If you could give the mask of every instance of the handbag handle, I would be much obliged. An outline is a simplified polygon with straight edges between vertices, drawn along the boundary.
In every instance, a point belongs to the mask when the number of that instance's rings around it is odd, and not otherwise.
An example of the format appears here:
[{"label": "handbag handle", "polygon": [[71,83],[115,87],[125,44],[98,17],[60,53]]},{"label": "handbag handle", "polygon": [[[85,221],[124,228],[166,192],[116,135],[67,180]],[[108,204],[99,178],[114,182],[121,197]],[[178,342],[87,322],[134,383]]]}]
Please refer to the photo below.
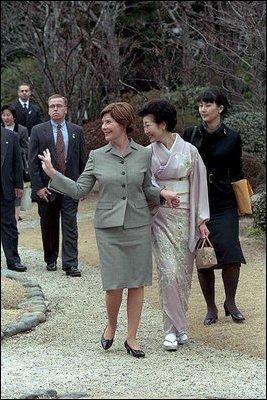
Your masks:
[{"label": "handbag handle", "polygon": [[207,237],[203,239],[200,239],[197,245],[197,249],[200,249],[204,247],[206,242],[208,243],[209,247],[213,247],[208,237]]}]

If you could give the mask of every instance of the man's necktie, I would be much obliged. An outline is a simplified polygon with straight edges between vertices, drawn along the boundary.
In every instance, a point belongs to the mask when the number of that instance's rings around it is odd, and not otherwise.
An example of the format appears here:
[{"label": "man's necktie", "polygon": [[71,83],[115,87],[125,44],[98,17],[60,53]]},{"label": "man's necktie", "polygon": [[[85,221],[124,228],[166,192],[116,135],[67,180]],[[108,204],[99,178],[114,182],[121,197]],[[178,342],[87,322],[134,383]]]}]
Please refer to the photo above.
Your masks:
[{"label": "man's necktie", "polygon": [[25,113],[27,110],[27,103],[25,103],[23,105]]},{"label": "man's necktie", "polygon": [[57,125],[57,136],[56,149],[57,157],[58,171],[64,174],[65,174],[65,148],[63,136],[61,129],[61,125]]}]

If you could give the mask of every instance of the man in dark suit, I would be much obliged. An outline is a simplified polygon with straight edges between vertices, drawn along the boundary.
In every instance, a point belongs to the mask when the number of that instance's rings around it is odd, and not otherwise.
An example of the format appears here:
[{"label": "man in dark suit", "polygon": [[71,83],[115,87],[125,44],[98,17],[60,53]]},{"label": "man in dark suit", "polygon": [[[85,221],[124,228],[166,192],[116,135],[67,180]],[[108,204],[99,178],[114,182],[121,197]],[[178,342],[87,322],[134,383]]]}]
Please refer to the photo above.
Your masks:
[{"label": "man in dark suit", "polygon": [[20,272],[26,271],[27,267],[21,264],[21,260],[18,251],[18,231],[15,216],[15,197],[21,197],[23,192],[23,174],[20,149],[18,138],[14,132],[1,126],[1,241],[6,260],[7,268],[13,270]]},{"label": "man in dark suit", "polygon": [[[43,154],[44,150],[49,149],[52,157],[52,161],[57,169],[71,179],[77,180],[84,169],[87,159],[83,130],[80,126],[66,121],[65,117],[67,113],[67,99],[59,94],[56,94],[49,97],[48,102],[48,113],[51,120],[33,127],[30,139],[28,158],[29,158],[29,170],[32,186],[32,199],[38,203],[38,211],[40,218],[44,255],[47,271],[57,271],[57,260],[59,252],[59,225],[61,216],[62,242],[62,269],[70,276],[81,276],[81,272],[78,269],[78,234],[77,221],[78,201],[67,196],[58,194],[49,190],[48,187],[49,178],[44,172],[37,154]],[[63,147],[60,154],[58,149],[59,143]],[[63,165],[61,165],[61,156],[63,156]]]},{"label": "man in dark suit", "polygon": [[32,127],[41,123],[40,114],[39,109],[30,101],[31,91],[31,86],[26,83],[22,83],[18,88],[18,99],[14,105],[16,109],[17,115],[16,123],[28,128],[28,135],[30,138]]}]

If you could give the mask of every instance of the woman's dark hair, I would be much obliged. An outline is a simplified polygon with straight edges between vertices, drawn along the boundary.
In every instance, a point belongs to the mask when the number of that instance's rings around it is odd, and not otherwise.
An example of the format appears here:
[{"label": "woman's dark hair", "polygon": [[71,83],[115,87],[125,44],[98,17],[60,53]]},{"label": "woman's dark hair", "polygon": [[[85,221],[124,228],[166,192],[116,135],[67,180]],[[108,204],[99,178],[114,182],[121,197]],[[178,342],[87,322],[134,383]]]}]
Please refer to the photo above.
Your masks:
[{"label": "woman's dark hair", "polygon": [[1,108],[1,113],[2,115],[3,111],[8,110],[11,112],[14,118],[15,121],[17,117],[17,112],[15,106],[13,104],[9,103],[10,104],[4,104]]},{"label": "woman's dark hair", "polygon": [[215,87],[206,87],[206,88],[202,90],[202,92],[198,95],[197,100],[198,104],[199,102],[212,103],[216,103],[218,107],[223,106],[222,114],[224,114],[228,111],[229,104],[228,100],[226,96],[223,92],[221,88]]},{"label": "woman's dark hair", "polygon": [[147,102],[143,104],[139,110],[138,114],[140,117],[144,117],[149,114],[152,114],[156,123],[159,124],[163,122],[165,122],[168,131],[171,132],[173,131],[176,125],[177,121],[177,113],[175,107],[167,101],[166,100],[156,99],[157,100],[152,100]]}]

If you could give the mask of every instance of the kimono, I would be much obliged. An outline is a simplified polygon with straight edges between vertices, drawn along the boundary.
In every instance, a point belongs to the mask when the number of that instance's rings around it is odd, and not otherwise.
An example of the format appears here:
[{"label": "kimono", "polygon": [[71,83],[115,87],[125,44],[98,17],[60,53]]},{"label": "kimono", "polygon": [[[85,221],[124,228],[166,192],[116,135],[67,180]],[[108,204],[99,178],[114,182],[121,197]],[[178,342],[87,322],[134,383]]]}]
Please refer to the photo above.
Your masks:
[{"label": "kimono", "polygon": [[168,149],[162,144],[157,142],[148,145],[152,150],[152,174],[154,185],[175,191],[180,195],[180,204],[178,208],[170,208],[165,205],[155,207],[151,210],[152,222],[153,254],[157,269],[158,277],[160,301],[163,313],[163,323],[165,334],[186,332],[187,328],[186,315],[191,285],[194,261],[194,253],[196,244],[199,238],[199,231],[198,226],[204,221],[209,221],[209,210],[206,169],[201,157],[196,147],[185,141],[177,133],[172,148]]}]

